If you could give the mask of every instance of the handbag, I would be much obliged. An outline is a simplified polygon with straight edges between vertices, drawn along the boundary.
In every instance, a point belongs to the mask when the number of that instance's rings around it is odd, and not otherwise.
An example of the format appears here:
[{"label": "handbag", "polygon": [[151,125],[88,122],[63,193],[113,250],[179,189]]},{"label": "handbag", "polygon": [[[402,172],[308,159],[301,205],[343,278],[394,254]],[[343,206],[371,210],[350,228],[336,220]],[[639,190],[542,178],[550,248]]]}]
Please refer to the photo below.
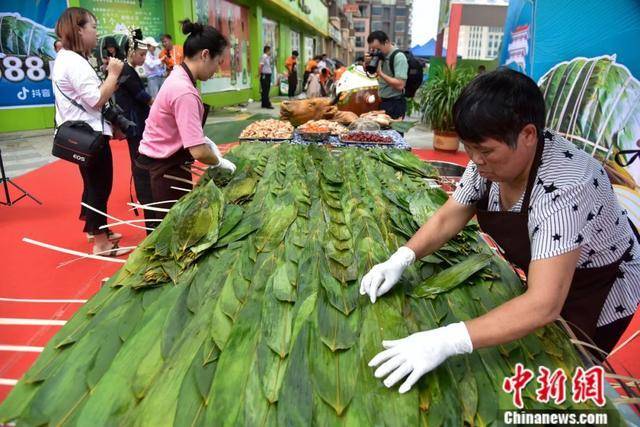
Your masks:
[{"label": "handbag", "polygon": [[[59,126],[55,134],[52,151],[52,155],[61,159],[83,166],[89,166],[103,149],[105,142],[103,133],[94,130],[90,125],[83,121],[66,121]],[[87,111],[82,105],[67,96],[55,82],[55,84],[59,92],[75,106],[85,112]],[[104,130],[104,120],[102,117],[102,125]]]}]

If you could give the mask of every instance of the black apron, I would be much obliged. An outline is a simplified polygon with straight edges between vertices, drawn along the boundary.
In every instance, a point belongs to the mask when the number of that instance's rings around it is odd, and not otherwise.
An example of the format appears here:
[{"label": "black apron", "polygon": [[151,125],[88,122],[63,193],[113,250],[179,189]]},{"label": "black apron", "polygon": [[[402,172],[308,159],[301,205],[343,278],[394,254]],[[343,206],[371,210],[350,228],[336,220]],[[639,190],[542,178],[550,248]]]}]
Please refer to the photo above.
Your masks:
[{"label": "black apron", "polygon": [[[579,339],[593,342],[604,351],[610,351],[626,328],[632,316],[614,322],[598,328],[596,324],[607,297],[618,276],[620,263],[630,254],[634,241],[617,261],[601,267],[583,268],[576,268],[566,300],[561,312],[562,318],[566,320]],[[477,218],[482,231],[490,235],[502,249],[507,260],[527,273],[531,257],[531,245],[528,229],[528,215],[531,195],[544,148],[544,140],[542,137],[537,145],[534,161],[529,176],[520,212],[510,212],[506,211],[492,212],[488,210],[488,201],[491,184],[488,180],[486,192],[477,204]]]}]

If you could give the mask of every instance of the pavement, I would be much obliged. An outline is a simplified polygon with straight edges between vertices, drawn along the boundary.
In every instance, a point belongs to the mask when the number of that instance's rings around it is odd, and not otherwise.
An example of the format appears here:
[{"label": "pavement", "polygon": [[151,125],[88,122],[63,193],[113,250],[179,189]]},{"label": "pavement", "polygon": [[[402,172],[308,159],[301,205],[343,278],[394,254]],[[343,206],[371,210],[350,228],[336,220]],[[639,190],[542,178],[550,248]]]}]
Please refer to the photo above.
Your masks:
[{"label": "pavement", "polygon": [[[42,130],[13,132],[9,133],[0,133],[0,147],[1,157],[4,163],[6,177],[15,178],[56,160],[51,154],[51,150],[53,138],[53,129],[44,129]],[[279,105],[287,97],[276,97],[271,99],[275,109],[262,109],[259,102],[251,102],[231,107],[226,107],[212,110],[207,120],[207,124],[237,120],[243,120],[257,113],[271,115],[275,118],[279,116]],[[420,122],[418,115],[406,119],[419,122],[405,134],[405,138],[412,148],[431,149],[433,145],[433,134],[429,128]]]}]

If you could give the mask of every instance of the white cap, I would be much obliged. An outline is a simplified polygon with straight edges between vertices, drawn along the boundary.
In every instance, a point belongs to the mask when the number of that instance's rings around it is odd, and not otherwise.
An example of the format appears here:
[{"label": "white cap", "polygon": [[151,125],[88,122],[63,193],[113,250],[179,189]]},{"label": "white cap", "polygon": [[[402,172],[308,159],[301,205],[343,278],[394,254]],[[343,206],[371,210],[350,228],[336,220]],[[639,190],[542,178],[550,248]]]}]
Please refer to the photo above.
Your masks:
[{"label": "white cap", "polygon": [[155,39],[154,38],[149,36],[150,37],[146,37],[142,40],[142,44],[149,45],[156,47],[160,46],[159,45],[159,43],[155,41]]}]

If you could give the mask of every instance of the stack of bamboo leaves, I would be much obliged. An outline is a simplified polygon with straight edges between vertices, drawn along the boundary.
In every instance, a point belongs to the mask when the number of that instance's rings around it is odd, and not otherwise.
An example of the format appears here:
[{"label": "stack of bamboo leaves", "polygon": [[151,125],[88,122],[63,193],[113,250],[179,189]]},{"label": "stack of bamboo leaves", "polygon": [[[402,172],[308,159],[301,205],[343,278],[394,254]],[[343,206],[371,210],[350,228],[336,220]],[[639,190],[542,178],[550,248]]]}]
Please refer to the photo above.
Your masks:
[{"label": "stack of bamboo leaves", "polygon": [[[511,397],[500,390],[505,376],[512,376],[515,363],[574,371],[579,362],[571,343],[557,326],[548,326],[516,342],[452,358],[420,380],[411,392],[401,395],[375,378],[367,362],[382,349],[381,340],[402,338],[411,333],[478,316],[522,292],[518,277],[479,240],[477,229],[472,223],[438,252],[410,266],[394,290],[374,304],[359,294],[359,279],[375,264],[383,261],[414,232],[447,198],[441,190],[429,189],[424,179],[436,172],[409,153],[400,151],[348,149],[336,152],[313,146],[242,144],[226,156],[239,165],[235,176],[208,174],[195,189],[174,206],[158,229],[132,254],[123,268],[60,330],[0,408],[0,421],[27,425],[218,426],[234,425],[331,426],[493,425],[500,420],[499,409],[511,409]],[[532,385],[523,392],[526,408],[540,408]],[[565,403],[562,408],[584,409],[588,406]]]}]

